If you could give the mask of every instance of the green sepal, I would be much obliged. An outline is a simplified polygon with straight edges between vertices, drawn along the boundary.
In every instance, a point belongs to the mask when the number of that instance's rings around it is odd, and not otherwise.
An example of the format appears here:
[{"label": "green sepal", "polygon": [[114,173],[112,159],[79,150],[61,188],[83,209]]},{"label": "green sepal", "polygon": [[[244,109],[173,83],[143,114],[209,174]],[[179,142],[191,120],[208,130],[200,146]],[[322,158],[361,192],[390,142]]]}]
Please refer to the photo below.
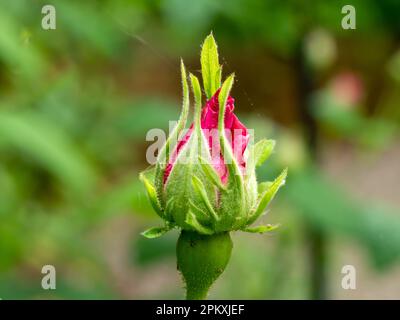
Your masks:
[{"label": "green sepal", "polygon": [[262,194],[261,195],[258,201],[257,206],[254,210],[249,219],[247,222],[247,226],[253,223],[264,211],[267,206],[273,198],[281,186],[285,184],[285,180],[287,176],[287,168],[283,170],[283,171],[272,183],[266,191]]},{"label": "green sepal", "polygon": [[280,225],[273,225],[267,224],[269,225],[262,225],[254,227],[248,227],[243,229],[242,231],[250,233],[259,233],[261,234],[275,230],[278,228],[279,228]]},{"label": "green sepal", "polygon": [[220,66],[216,73],[215,86],[216,84],[216,90],[221,87],[222,73],[222,66]]},{"label": "green sepal", "polygon": [[189,113],[189,89],[187,81],[187,77],[185,67],[182,59],[181,62],[181,73],[182,83],[183,97],[182,110],[177,124],[167,139],[165,144],[160,150],[157,160],[155,174],[155,186],[160,203],[165,202],[162,196],[163,192],[163,178],[165,167],[169,159],[170,149],[174,148],[176,144],[179,137],[186,125],[187,118]]},{"label": "green sepal", "polygon": [[196,135],[192,134],[187,143],[183,146],[178,155],[174,165],[172,168],[168,178],[164,187],[164,193],[167,200],[174,198],[165,209],[165,213],[180,227],[184,227],[185,223],[186,215],[189,209],[189,202],[186,200],[191,198],[191,181],[193,162],[193,156],[196,152]]},{"label": "green sepal", "polygon": [[264,192],[268,190],[273,183],[274,182],[268,181],[264,182],[259,183],[257,187],[258,187],[258,195],[262,195]]},{"label": "green sepal", "polygon": [[193,202],[190,198],[188,201],[189,201],[190,211],[198,217],[198,220],[209,220],[210,216],[209,214],[202,209],[200,208],[195,204]]},{"label": "green sepal", "polygon": [[226,186],[222,183],[221,179],[218,174],[214,169],[209,163],[207,160],[202,157],[199,157],[199,162],[205,174],[212,182],[215,186],[222,190],[226,190]]},{"label": "green sepal", "polygon": [[200,179],[196,176],[192,176],[192,181],[193,189],[202,200],[204,205],[207,209],[208,212],[210,216],[214,218],[214,220],[219,221],[220,219],[214,209],[208,198],[204,185]]},{"label": "green sepal", "polygon": [[226,137],[224,127],[224,118],[227,100],[234,81],[234,74],[231,74],[223,83],[219,96],[219,110],[218,127],[220,144],[223,157],[224,157],[229,174],[228,181],[226,188],[226,192],[221,193],[220,200],[221,206],[220,211],[225,213],[225,215],[229,218],[225,219],[227,224],[230,223],[233,230],[240,228],[243,222],[247,220],[245,216],[249,210],[246,206],[245,192],[244,187],[244,180],[240,169],[236,159],[233,154],[231,146]]},{"label": "green sepal", "polygon": [[146,230],[141,233],[141,235],[149,239],[154,239],[162,236],[173,228],[171,225],[167,225],[163,227],[153,227]]},{"label": "green sepal", "polygon": [[271,155],[275,145],[275,141],[273,140],[262,139],[255,144],[249,148],[249,155],[247,163],[247,167],[246,172],[247,172],[247,176],[251,176],[253,174],[256,167],[262,165],[269,157]]},{"label": "green sepal", "polygon": [[214,233],[214,231],[207,227],[201,224],[198,220],[195,214],[194,214],[189,210],[187,214],[185,222],[190,226],[196,231],[201,234],[208,235],[210,235]]},{"label": "green sepal", "polygon": [[197,133],[199,134],[201,129],[201,122],[200,124],[201,118],[201,107],[202,109],[201,102],[201,90],[198,78],[191,73],[189,75],[191,81],[193,94],[194,94],[195,102],[194,124]]},{"label": "green sepal", "polygon": [[212,34],[209,34],[205,40],[202,46],[201,55],[200,62],[201,60],[201,68],[202,72],[203,84],[207,99],[210,99],[214,94],[221,84],[221,68],[219,64],[217,45],[214,38]]},{"label": "green sepal", "polygon": [[273,150],[275,145],[275,141],[273,140],[262,139],[255,144],[254,149],[254,154],[255,166],[259,166],[263,164],[269,157],[271,154]]},{"label": "green sepal", "polygon": [[165,215],[167,220],[169,220],[171,218],[171,214],[170,213],[172,212],[175,200],[176,199],[172,196],[171,198],[170,196],[166,202],[164,215]]},{"label": "green sepal", "polygon": [[139,178],[143,183],[147,192],[148,197],[153,208],[160,217],[164,216],[162,208],[158,199],[156,190],[155,186],[151,182],[154,177],[154,173],[155,169],[153,168],[148,170],[144,171],[139,174]]},{"label": "green sepal", "polygon": [[224,120],[227,100],[233,84],[234,78],[234,74],[231,74],[224,82],[221,88],[219,96],[219,107],[218,128],[220,143],[221,150],[224,158],[230,175],[229,180],[234,181],[236,186],[243,186],[242,174],[239,167],[237,162],[233,154],[232,149],[225,135]]}]

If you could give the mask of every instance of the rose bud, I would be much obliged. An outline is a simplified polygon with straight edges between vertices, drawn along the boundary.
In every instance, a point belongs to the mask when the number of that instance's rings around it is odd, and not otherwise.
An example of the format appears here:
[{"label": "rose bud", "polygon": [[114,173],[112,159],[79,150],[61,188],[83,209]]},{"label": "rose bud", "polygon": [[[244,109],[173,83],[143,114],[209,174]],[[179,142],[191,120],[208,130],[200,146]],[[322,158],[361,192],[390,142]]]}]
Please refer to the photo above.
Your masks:
[{"label": "rose bud", "polygon": [[165,226],[152,228],[142,234],[147,237],[155,238],[175,227],[182,229],[177,249],[178,259],[178,267],[184,276],[189,298],[203,298],[211,285],[224,269],[229,259],[232,246],[229,232],[237,230],[262,233],[274,229],[272,225],[250,227],[263,212],[280,187],[284,184],[287,172],[285,169],[275,181],[257,184],[255,168],[263,163],[271,155],[275,141],[263,139],[253,146],[249,146],[250,132],[240,121],[234,113],[234,99],[229,95],[234,81],[234,74],[230,75],[221,86],[222,67],[219,65],[217,47],[212,34],[206,38],[202,48],[201,62],[204,91],[208,100],[202,109],[202,92],[197,77],[189,74],[195,103],[194,120],[188,130],[184,131],[189,111],[189,92],[185,67],[181,61],[181,71],[183,90],[183,103],[181,115],[177,124],[159,153],[156,165],[140,174],[154,209],[165,222]]}]

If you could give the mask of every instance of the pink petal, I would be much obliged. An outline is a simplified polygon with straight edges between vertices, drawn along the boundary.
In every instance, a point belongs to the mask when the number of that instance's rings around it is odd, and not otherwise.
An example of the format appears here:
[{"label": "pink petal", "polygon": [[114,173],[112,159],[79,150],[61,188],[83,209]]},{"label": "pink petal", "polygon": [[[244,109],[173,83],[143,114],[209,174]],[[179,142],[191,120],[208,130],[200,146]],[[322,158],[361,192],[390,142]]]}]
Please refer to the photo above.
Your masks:
[{"label": "pink petal", "polygon": [[[228,176],[228,171],[223,158],[220,148],[218,135],[215,131],[218,127],[219,106],[218,99],[220,88],[211,99],[207,101],[206,106],[203,108],[201,116],[201,127],[208,138],[208,142],[211,154],[212,161],[212,165],[219,175],[223,183],[226,183]],[[234,100],[232,97],[228,97],[224,120],[225,128],[228,140],[229,140],[235,156],[243,172],[246,165],[243,155],[249,140],[247,129],[239,120],[233,112],[234,110]],[[177,156],[182,148],[187,142],[189,139],[193,129],[193,123],[190,128],[182,140],[178,142],[177,146],[174,151],[165,170],[164,177],[164,185],[168,177],[176,160]]]}]

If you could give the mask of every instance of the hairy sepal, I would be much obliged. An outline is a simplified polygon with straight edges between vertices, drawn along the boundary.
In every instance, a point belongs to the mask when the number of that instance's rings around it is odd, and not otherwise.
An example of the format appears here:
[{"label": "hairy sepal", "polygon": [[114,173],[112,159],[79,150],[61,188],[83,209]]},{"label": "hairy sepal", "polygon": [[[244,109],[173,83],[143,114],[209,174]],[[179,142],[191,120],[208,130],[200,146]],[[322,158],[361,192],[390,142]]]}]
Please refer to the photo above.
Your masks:
[{"label": "hairy sepal", "polygon": [[[199,140],[198,133],[194,130],[188,141],[181,150],[166,182],[164,191],[167,199],[172,197],[174,200],[166,210],[166,215],[171,217],[171,220],[185,230],[197,230],[193,227],[193,223],[189,223],[187,219],[189,212],[194,215],[199,223],[206,228],[213,226],[216,217],[215,208],[217,193],[215,185],[207,176],[204,172],[201,163],[199,163],[198,156],[200,150],[207,150],[208,147],[202,133]],[[195,214],[199,212],[207,214],[201,214]],[[197,184],[192,182],[196,179]]]},{"label": "hairy sepal", "polygon": [[163,195],[163,179],[165,171],[166,166],[169,160],[171,151],[176,147],[178,139],[181,136],[186,124],[189,111],[189,107],[190,103],[189,98],[189,89],[187,81],[187,77],[185,67],[181,59],[181,71],[182,85],[183,97],[182,110],[177,124],[167,139],[165,145],[160,149],[159,154],[157,158],[155,173],[155,187],[158,199],[161,205],[165,205],[165,199]]},{"label": "hairy sepal", "polygon": [[254,222],[261,216],[268,205],[272,200],[278,191],[280,187],[284,185],[285,184],[285,180],[287,176],[287,169],[284,169],[280,175],[275,179],[263,193],[259,195],[259,198],[257,204],[253,210],[249,219],[247,222],[247,225],[251,225]]},{"label": "hairy sepal", "polygon": [[232,148],[225,135],[224,118],[227,100],[233,84],[234,76],[232,73],[223,83],[219,96],[219,118],[218,125],[219,137],[221,149],[229,174],[226,191],[220,194],[220,208],[221,214],[224,218],[219,225],[220,231],[225,231],[229,229],[234,230],[239,229],[246,219],[246,205],[243,176],[238,164],[233,154]]}]

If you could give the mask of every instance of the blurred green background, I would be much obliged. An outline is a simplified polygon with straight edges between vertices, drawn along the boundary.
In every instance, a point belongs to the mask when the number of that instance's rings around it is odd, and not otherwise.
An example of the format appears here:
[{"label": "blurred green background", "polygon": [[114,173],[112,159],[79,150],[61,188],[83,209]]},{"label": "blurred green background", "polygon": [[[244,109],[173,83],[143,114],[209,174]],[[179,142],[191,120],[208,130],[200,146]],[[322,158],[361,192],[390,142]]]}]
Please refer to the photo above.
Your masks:
[{"label": "blurred green background", "polygon": [[[342,30],[342,8],[348,1],[323,1],[231,0],[227,1],[141,0],[67,1],[1,0],[0,9],[0,298],[5,299],[119,299],[184,298],[175,260],[176,231],[156,240],[143,239],[138,233],[161,222],[150,208],[137,174],[146,167],[146,132],[152,128],[168,129],[168,121],[178,119],[181,102],[179,58],[183,58],[189,70],[199,75],[199,46],[212,29],[218,44],[225,75],[235,70],[237,79],[233,91],[237,112],[242,121],[256,132],[256,140],[265,137],[278,140],[275,153],[259,172],[260,180],[271,179],[284,167],[289,166],[289,176],[263,221],[283,225],[276,232],[266,235],[234,234],[234,252],[228,268],[211,292],[211,298],[233,299],[400,298],[400,142],[400,1],[352,0],[351,4],[356,8],[357,30]],[[41,289],[42,265],[54,265],[57,272],[57,290]],[[47,3],[56,7],[57,30],[43,30],[41,9]],[[353,265],[357,272],[357,290],[344,290],[341,286],[344,265]]]}]

